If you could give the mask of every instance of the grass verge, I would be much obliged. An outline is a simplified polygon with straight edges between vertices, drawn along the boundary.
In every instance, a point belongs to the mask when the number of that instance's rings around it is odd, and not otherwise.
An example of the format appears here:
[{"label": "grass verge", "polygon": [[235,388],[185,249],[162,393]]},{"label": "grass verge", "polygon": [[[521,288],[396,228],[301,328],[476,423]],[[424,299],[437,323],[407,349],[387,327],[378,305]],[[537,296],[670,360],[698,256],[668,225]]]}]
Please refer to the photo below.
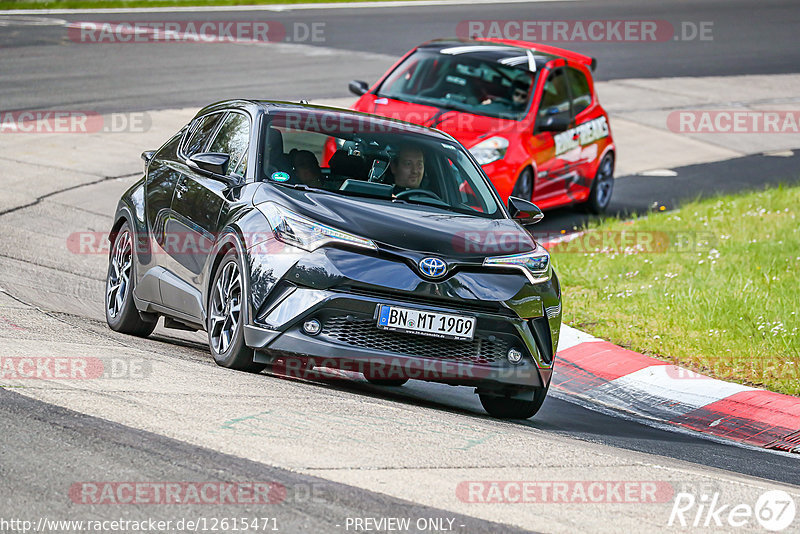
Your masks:
[{"label": "grass verge", "polygon": [[608,220],[595,224],[580,238],[550,249],[564,289],[564,322],[621,346],[724,380],[753,385],[788,394],[800,395],[800,243],[800,219],[795,211],[800,204],[800,187],[780,187],[757,192],[693,202],[674,212],[657,213],[632,221]]},{"label": "grass verge", "polygon": [[285,4],[312,3],[349,3],[375,0],[244,0],[114,0],[8,0],[0,2],[0,9],[4,10],[23,9],[85,9],[118,8],[167,7],[223,6]]}]

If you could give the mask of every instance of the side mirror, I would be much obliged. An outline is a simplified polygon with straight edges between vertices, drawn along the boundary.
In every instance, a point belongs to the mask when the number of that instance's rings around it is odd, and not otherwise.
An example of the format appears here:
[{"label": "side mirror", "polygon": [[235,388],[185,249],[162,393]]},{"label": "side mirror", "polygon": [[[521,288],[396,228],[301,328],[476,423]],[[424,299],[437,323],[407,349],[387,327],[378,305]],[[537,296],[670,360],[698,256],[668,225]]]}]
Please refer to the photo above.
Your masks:
[{"label": "side mirror", "polygon": [[155,155],[156,151],[154,150],[149,150],[151,151],[146,151],[142,152],[141,157],[144,162],[145,162],[145,166],[149,165],[149,164],[153,159]]},{"label": "side mirror", "polygon": [[369,88],[368,84],[366,82],[359,80],[353,80],[349,82],[348,88],[350,92],[358,96],[362,96],[368,92]]},{"label": "side mirror", "polygon": [[523,224],[533,224],[541,221],[544,217],[543,212],[532,202],[516,197],[508,197],[508,205],[511,216]]},{"label": "side mirror", "polygon": [[189,164],[202,171],[224,177],[226,176],[230,159],[229,154],[219,153],[199,153],[194,155],[189,158]]},{"label": "side mirror", "polygon": [[540,132],[547,132],[560,133],[569,129],[570,125],[570,120],[562,115],[551,115],[544,118],[544,120],[537,124],[537,130]]}]

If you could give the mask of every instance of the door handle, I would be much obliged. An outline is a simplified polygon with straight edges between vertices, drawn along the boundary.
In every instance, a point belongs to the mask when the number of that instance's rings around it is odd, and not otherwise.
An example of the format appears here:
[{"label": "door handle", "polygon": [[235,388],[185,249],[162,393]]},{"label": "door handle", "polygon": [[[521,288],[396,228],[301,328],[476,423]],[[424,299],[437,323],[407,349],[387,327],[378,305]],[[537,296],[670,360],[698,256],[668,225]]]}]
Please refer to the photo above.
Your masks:
[{"label": "door handle", "polygon": [[188,187],[184,182],[180,182],[176,187],[176,191],[175,193],[178,198],[182,198],[183,193],[187,192],[188,191]]}]

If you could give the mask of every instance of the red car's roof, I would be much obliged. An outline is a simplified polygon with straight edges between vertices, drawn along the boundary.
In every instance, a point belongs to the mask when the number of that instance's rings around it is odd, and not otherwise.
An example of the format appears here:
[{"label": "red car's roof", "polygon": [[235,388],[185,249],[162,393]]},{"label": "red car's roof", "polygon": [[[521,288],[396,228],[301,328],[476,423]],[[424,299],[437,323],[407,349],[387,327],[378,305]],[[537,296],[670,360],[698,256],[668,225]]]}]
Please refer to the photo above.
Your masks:
[{"label": "red car's roof", "polygon": [[589,56],[561,48],[543,44],[517,40],[495,39],[476,39],[480,41],[498,44],[504,44],[521,48],[525,48],[562,57],[568,60],[583,63],[594,70],[596,63],[596,59]]},{"label": "red car's roof", "polygon": [[582,63],[593,70],[596,66],[596,60],[589,56],[561,48],[543,44],[519,40],[484,38],[479,38],[475,39],[439,39],[428,41],[418,46],[417,48],[441,47],[442,48],[449,46],[454,47],[474,47],[478,49],[483,46],[488,49],[492,45],[508,46],[510,51],[514,49],[521,50],[530,50],[538,53],[540,61],[549,59],[562,58],[566,60]]}]

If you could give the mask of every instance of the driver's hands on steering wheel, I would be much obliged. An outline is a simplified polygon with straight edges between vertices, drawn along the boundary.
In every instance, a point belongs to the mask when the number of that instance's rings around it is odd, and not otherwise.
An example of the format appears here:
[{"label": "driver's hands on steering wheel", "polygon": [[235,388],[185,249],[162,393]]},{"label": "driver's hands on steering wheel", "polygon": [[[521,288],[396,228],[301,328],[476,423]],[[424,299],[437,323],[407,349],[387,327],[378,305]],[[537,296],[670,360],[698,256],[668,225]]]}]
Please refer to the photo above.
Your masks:
[{"label": "driver's hands on steering wheel", "polygon": [[428,196],[440,201],[442,200],[437,194],[431,191],[424,189],[417,188],[415,189],[409,189],[396,194],[394,197],[398,199],[401,199],[409,197],[413,195],[419,195]]}]

